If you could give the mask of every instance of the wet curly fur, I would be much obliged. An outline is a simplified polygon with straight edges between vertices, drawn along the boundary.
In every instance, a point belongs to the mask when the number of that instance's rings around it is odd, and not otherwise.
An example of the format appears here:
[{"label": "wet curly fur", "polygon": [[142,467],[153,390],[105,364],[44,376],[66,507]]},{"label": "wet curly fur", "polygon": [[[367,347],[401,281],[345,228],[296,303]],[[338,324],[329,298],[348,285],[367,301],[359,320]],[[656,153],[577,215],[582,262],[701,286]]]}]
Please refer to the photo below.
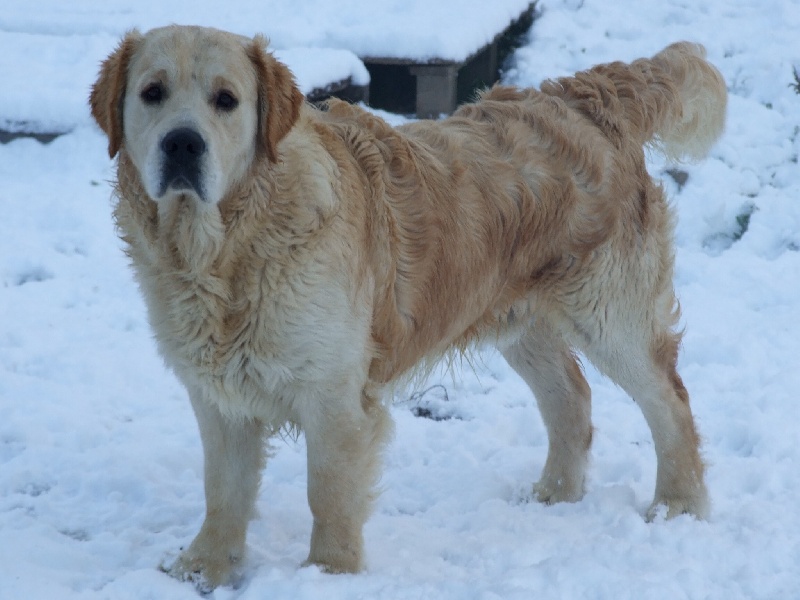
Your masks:
[{"label": "wet curly fur", "polygon": [[[188,389],[204,443],[207,516],[199,535],[170,569],[173,574],[212,587],[235,579],[245,550],[245,534],[259,485],[265,435],[291,423],[305,431],[308,449],[308,496],[314,520],[309,561],[333,572],[353,572],[363,568],[363,525],[368,516],[382,448],[392,428],[382,398],[387,386],[450,351],[483,342],[495,344],[536,395],[549,436],[549,455],[535,494],[543,502],[576,501],[582,497],[591,438],[590,392],[573,351],[579,350],[637,400],[652,431],[659,463],[652,513],[663,504],[669,516],[687,512],[703,518],[708,508],[698,441],[686,391],[675,369],[680,337],[674,330],[679,315],[673,289],[672,215],[661,189],[646,172],[643,145],[655,145],[671,156],[702,157],[723,130],[726,96],[724,82],[696,44],[676,43],[649,59],[603,65],[532,89],[494,87],[444,121],[421,121],[395,128],[361,108],[332,100],[324,112],[305,104],[288,69],[266,52],[263,38],[248,39],[204,28],[171,27],[127,36],[103,65],[91,98],[92,114],[109,137],[109,153],[118,156],[115,217],[146,301],[160,352]],[[197,189],[163,181],[163,138],[178,127],[190,127],[204,140]],[[238,100],[234,109],[214,103],[221,90]],[[158,103],[146,91],[161,85]]]}]

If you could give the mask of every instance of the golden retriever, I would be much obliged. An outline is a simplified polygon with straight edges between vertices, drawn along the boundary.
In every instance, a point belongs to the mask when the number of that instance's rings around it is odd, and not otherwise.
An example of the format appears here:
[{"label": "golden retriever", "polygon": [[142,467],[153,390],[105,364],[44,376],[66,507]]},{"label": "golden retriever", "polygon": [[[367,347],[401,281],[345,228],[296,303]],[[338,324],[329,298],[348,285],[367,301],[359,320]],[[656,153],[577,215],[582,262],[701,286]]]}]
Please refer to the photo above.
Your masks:
[{"label": "golden retriever", "polygon": [[668,517],[684,513],[705,517],[708,505],[703,465],[686,389],[676,371],[678,310],[673,290],[672,215],[662,190],[646,172],[643,145],[652,144],[674,157],[701,158],[723,131],[726,101],[725,83],[696,44],[676,43],[648,59],[602,65],[571,77],[543,83],[540,90],[494,87],[444,121],[418,121],[395,129],[365,110],[332,100],[324,111],[305,104],[289,70],[267,51],[264,37],[250,39],[208,28],[172,26],[143,33],[130,32],[103,64],[89,99],[93,116],[108,137],[110,157],[118,157],[115,217],[145,299],[160,352],[186,387],[198,421],[204,449],[207,514],[199,534],[168,571],[205,589],[230,582],[239,574],[264,459],[264,438],[286,426],[302,429],[307,439],[308,497],[314,520],[308,561],[330,572],[357,572],[364,564],[362,528],[370,512],[382,449],[392,431],[383,393],[399,378],[453,350],[462,351],[477,342],[494,343],[535,394],[549,437],[549,453],[534,495],[542,502],[577,501],[582,497],[592,433],[589,389],[574,351],[579,350],[637,401],[652,431],[658,462],[655,494],[649,517],[664,505]]}]

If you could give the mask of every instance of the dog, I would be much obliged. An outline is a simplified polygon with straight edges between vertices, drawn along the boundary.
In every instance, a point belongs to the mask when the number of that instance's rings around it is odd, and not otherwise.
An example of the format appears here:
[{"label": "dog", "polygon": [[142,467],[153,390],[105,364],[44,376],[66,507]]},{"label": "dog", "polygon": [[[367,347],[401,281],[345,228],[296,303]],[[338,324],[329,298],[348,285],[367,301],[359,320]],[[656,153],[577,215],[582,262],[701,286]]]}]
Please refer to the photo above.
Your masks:
[{"label": "dog", "polygon": [[170,26],[145,33],[129,32],[102,65],[90,96],[91,113],[108,138],[109,155],[117,159],[114,216],[140,286],[160,353],[187,389],[198,423],[204,449],[206,518],[196,538],[167,571],[206,590],[241,577],[247,527],[259,488],[266,438],[288,426],[303,431],[307,439],[308,497],[314,519],[308,561],[329,572],[357,572],[365,566],[362,529],[371,509],[381,453],[393,429],[384,397],[392,385],[448,353],[493,343],[535,394],[549,438],[547,461],[533,495],[543,503],[574,502],[582,498],[592,434],[590,394],[576,351],[586,357],[637,401],[653,434],[658,465],[654,500],[648,514],[707,516],[709,505],[698,438],[686,390],[676,369],[680,341],[678,307],[673,288],[673,216],[662,189],[646,172],[644,148],[653,145],[672,157],[701,159],[724,130],[726,100],[725,82],[698,45],[677,42],[648,59],[607,64],[530,89],[494,86],[444,120],[414,122],[395,128],[365,109],[332,99],[322,110],[305,103],[289,69],[272,56],[263,37],[247,38],[209,28]]}]

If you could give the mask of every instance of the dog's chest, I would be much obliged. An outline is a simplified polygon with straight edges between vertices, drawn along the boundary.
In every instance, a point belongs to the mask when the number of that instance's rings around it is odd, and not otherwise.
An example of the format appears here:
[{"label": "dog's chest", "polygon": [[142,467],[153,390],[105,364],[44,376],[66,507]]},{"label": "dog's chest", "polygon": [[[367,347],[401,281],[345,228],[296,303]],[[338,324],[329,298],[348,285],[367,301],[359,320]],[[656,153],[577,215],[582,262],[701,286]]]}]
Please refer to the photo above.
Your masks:
[{"label": "dog's chest", "polygon": [[349,362],[344,358],[353,347],[353,332],[359,328],[350,315],[349,306],[342,294],[319,272],[303,270],[301,275],[292,275],[267,263],[227,280],[212,276],[194,277],[184,274],[153,289],[145,290],[159,347],[167,362],[187,385],[199,390],[228,411],[273,420],[290,420],[289,407],[309,389],[317,389],[339,366]]}]

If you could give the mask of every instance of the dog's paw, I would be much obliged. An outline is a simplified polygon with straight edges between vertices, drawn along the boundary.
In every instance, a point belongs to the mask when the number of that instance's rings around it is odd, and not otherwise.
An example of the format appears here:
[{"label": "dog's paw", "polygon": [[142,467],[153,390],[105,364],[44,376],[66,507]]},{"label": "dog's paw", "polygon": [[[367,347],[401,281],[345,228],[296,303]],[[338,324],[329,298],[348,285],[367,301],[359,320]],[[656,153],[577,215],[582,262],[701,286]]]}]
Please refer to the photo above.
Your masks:
[{"label": "dog's paw", "polygon": [[681,515],[688,514],[700,520],[707,520],[709,513],[709,504],[706,495],[700,495],[693,498],[663,499],[658,499],[653,501],[646,514],[646,518],[647,522],[651,522],[671,519]]},{"label": "dog's paw", "polygon": [[346,535],[334,528],[324,526],[315,521],[311,542],[309,555],[303,566],[315,565],[323,572],[329,574],[357,573],[364,569],[363,558],[363,540],[360,530],[345,530]]},{"label": "dog's paw", "polygon": [[533,486],[533,496],[539,502],[548,505],[563,502],[571,503],[580,501],[584,495],[584,487],[582,483],[573,483],[565,484],[564,480],[560,479],[553,481],[542,479]]},{"label": "dog's paw", "polygon": [[170,565],[163,564],[159,567],[161,571],[178,580],[192,583],[199,593],[204,595],[210,593],[219,586],[228,585],[235,587],[242,575],[239,569],[242,561],[240,556],[233,556],[229,554],[207,553],[200,554],[191,547],[185,551]]},{"label": "dog's paw", "polygon": [[310,555],[301,565],[302,568],[313,567],[317,567],[322,573],[334,575],[341,574],[354,574],[362,571],[364,567],[361,558],[345,557],[340,556],[334,557],[330,556],[324,557]]}]

